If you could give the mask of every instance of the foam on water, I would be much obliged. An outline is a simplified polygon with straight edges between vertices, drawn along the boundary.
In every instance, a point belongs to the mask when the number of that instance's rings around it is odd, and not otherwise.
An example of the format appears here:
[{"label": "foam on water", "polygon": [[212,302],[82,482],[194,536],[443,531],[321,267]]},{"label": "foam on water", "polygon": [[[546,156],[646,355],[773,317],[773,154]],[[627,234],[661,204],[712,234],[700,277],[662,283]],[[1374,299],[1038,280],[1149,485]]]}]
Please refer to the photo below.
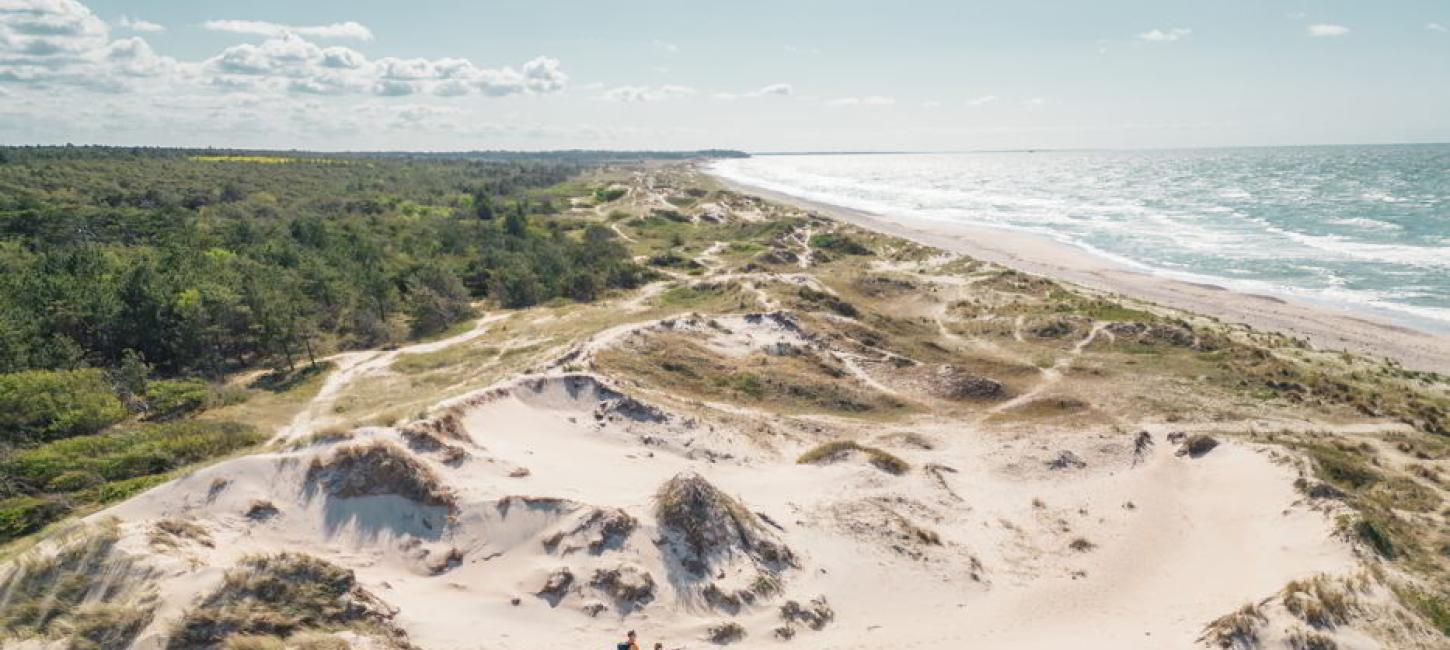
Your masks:
[{"label": "foam on water", "polygon": [[1144,270],[1261,293],[1280,294],[1373,313],[1412,327],[1450,333],[1450,145],[1229,149],[1134,152],[1080,152],[765,156],[716,162],[714,171],[724,177],[787,194],[875,213],[1006,228],[1046,236]]}]

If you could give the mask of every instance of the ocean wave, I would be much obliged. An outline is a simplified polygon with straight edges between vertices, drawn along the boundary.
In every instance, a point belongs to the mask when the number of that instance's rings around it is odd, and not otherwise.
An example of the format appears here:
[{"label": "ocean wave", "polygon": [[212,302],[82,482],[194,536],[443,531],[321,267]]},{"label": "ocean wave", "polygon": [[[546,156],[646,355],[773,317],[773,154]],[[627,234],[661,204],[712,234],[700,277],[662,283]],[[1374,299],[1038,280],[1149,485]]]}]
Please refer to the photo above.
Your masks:
[{"label": "ocean wave", "polygon": [[1341,235],[1311,235],[1283,229],[1276,229],[1281,233],[1299,243],[1318,250],[1360,260],[1379,262],[1390,264],[1450,268],[1450,247],[1401,245],[1355,241]]},{"label": "ocean wave", "polygon": [[1362,217],[1356,217],[1352,218],[1332,219],[1327,221],[1328,223],[1372,230],[1390,231],[1403,229],[1401,225],[1375,219]]}]

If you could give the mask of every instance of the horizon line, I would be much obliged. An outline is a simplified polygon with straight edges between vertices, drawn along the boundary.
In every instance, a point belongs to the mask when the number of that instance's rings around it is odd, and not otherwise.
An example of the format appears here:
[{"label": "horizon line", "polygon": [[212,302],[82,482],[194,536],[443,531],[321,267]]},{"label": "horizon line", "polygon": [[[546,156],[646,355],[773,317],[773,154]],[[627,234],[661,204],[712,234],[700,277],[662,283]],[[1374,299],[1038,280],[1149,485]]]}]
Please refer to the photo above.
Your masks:
[{"label": "horizon line", "polygon": [[599,148],[571,147],[540,149],[323,149],[202,145],[169,145],[73,143],[55,144],[22,144],[0,143],[0,149],[47,148],[145,149],[163,151],[229,151],[360,155],[377,154],[465,155],[472,154],[642,153],[663,154],[710,153],[743,153],[752,156],[863,155],[936,155],[990,153],[1044,153],[1110,151],[1152,151],[1354,147],[1423,146],[1450,146],[1448,141],[1422,141],[1285,144],[1244,144],[1188,146],[1112,147],[1026,147],[959,149],[838,149],[752,150],[740,148],[714,147],[667,149],[637,148]]}]

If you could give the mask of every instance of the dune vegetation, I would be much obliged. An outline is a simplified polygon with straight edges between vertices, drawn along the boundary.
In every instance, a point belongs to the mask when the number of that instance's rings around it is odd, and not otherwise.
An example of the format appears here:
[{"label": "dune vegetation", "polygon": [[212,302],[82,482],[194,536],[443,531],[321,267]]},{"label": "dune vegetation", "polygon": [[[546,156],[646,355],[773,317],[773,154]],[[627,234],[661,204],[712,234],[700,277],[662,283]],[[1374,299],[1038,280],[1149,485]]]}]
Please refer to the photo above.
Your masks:
[{"label": "dune vegetation", "polygon": [[[47,602],[36,574],[73,575],[75,594],[104,584],[104,568],[69,554],[54,519],[93,512],[143,580],[113,603],[146,602],[133,612],[90,610],[62,597],[53,617],[7,617],[0,639],[70,639],[99,620],[154,647],[329,648],[351,641],[385,647],[467,648],[480,628],[508,630],[511,644],[586,647],[635,626],[674,645],[787,643],[804,648],[850,647],[869,629],[912,647],[1076,645],[1090,625],[1097,647],[1316,648],[1441,648],[1450,636],[1450,441],[1445,434],[1450,378],[1383,359],[1315,348],[1304,341],[954,255],[722,186],[689,163],[628,164],[557,156],[473,161],[430,156],[344,157],[348,164],[272,164],[113,152],[101,158],[21,156],[22,163],[93,180],[112,173],[120,197],[135,197],[135,169],[165,170],[167,192],[200,178],[218,182],[204,205],[93,202],[106,192],[25,189],[33,200],[67,202],[97,224],[149,217],[135,236],[56,245],[101,249],[123,267],[184,243],[297,286],[296,311],[270,312],[245,279],[177,264],[137,285],[68,279],[75,292],[88,287],[121,326],[136,295],[183,297],[202,280],[236,311],[144,309],[160,326],[74,331],[6,284],[4,318],[30,319],[2,344],[45,352],[8,357],[0,385],[6,420],[0,529],[37,573],[0,573],[26,602]],[[60,232],[12,236],[6,268],[94,268],[42,260],[35,242]],[[195,348],[180,317],[223,312]],[[372,271],[354,246],[373,246],[382,264]],[[0,183],[31,181],[0,164]],[[227,180],[242,190],[222,202]]]}]

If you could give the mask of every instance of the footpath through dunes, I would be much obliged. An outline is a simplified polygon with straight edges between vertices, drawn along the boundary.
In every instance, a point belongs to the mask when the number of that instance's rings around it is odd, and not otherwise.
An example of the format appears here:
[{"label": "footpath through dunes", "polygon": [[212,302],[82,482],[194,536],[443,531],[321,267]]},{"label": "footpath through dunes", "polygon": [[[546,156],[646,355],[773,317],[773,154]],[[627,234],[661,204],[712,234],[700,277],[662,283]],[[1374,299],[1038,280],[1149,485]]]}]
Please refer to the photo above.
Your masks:
[{"label": "footpath through dunes", "polygon": [[196,470],[88,518],[0,569],[0,626],[37,647],[83,637],[104,648],[256,647],[489,648],[600,647],[630,628],[669,647],[786,645],[808,648],[1441,648],[1446,638],[1432,614],[1443,602],[1445,478],[1450,446],[1432,432],[1444,425],[1443,379],[1364,359],[1317,352],[1287,339],[1082,289],[910,244],[718,188],[684,166],[651,168],[607,181],[628,188],[599,206],[578,205],[560,218],[607,222],[630,237],[631,251],[663,269],[650,285],[596,304],[553,304],[522,311],[499,310],[453,340],[342,359],[317,397],[267,449]]}]

